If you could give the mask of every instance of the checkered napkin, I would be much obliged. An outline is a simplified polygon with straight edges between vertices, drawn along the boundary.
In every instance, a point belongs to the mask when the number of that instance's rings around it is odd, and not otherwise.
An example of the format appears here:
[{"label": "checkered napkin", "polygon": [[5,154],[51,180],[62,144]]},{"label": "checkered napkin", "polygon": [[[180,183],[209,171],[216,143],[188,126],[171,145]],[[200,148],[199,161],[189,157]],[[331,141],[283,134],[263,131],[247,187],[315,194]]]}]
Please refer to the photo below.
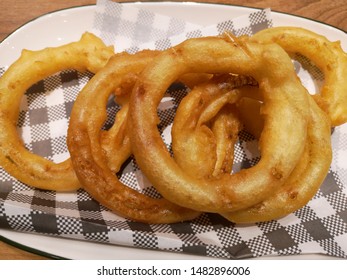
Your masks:
[{"label": "checkered napkin", "polygon": [[[54,236],[157,250],[170,251],[223,258],[246,258],[270,255],[291,255],[311,253],[319,253],[344,258],[347,254],[347,166],[345,161],[347,153],[347,126],[342,126],[335,129],[332,135],[334,157],[330,172],[320,190],[306,206],[296,212],[276,221],[239,226],[229,222],[219,215],[206,213],[192,221],[173,224],[155,225],[136,222],[119,217],[98,204],[83,189],[72,193],[58,193],[33,189],[17,181],[1,169],[0,174],[0,227],[10,229]],[[272,25],[270,10],[261,10],[205,28],[197,28],[181,21],[157,15],[147,11],[136,9],[110,1],[101,0],[97,2],[93,32],[110,43],[115,43],[118,51],[125,50],[132,52],[142,48],[165,49],[187,38],[218,34],[226,30],[231,31],[237,35],[250,34]],[[81,73],[74,71],[63,71],[32,86],[23,98],[18,127],[27,148],[54,161],[60,161],[69,156],[66,146],[66,134],[68,119],[75,97],[91,77],[91,73]],[[165,100],[159,109],[160,124],[159,128],[169,149],[171,140],[170,131],[174,113],[180,101],[187,92],[185,87],[176,83],[167,91]],[[251,135],[242,132],[235,149],[234,171],[253,165],[259,160],[259,154],[253,152],[256,141]],[[161,197],[142,174],[134,160],[130,159],[120,178],[123,183],[152,197]],[[298,73],[304,84],[312,91],[319,87],[323,80],[322,73],[304,58],[297,56],[293,58]],[[107,109],[111,120],[120,108],[111,101]],[[138,36],[137,30],[139,26],[150,29],[141,31],[154,37]],[[166,24],[158,24],[162,19]],[[166,33],[173,29],[174,33]],[[120,40],[126,43],[120,45]],[[119,40],[121,35],[126,37]]]},{"label": "checkered napkin", "polygon": [[117,51],[135,52],[137,46],[146,42],[150,42],[180,34],[199,28],[200,26],[183,20],[158,14],[144,9],[139,9],[129,5],[124,5],[108,0],[98,0],[97,2],[94,20],[94,33],[99,35],[106,45],[115,45]]}]

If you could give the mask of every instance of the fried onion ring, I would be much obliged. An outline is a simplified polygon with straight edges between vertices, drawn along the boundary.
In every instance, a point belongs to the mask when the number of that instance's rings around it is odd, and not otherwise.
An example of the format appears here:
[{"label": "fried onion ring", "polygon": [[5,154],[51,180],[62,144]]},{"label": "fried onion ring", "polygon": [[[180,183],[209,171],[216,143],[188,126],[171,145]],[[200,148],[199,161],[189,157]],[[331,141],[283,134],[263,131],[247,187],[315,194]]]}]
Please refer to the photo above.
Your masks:
[{"label": "fried onion ring", "polygon": [[198,178],[217,176],[222,173],[230,173],[231,171],[234,158],[234,146],[238,138],[238,134],[241,129],[241,124],[238,118],[238,113],[233,105],[240,97],[239,92],[233,89],[243,86],[257,86],[253,78],[236,75],[217,75],[206,82],[196,85],[181,101],[176,112],[172,128],[172,148],[175,160],[182,169]]},{"label": "fried onion ring", "polygon": [[232,92],[225,93],[220,91],[219,87],[214,84],[203,84],[205,85],[195,87],[187,96],[183,98],[176,112],[172,128],[172,148],[175,160],[182,169],[198,178],[207,178],[211,176],[216,176],[221,173],[230,173],[233,161],[234,145],[240,128],[240,124],[237,119],[236,112],[230,108],[221,110],[226,104],[235,102],[238,97],[236,93]]},{"label": "fried onion ring", "polygon": [[251,39],[266,43],[274,42],[278,44],[288,52],[295,53],[299,53],[305,56],[313,62],[324,73],[325,79],[324,84],[319,93],[313,94],[318,105],[329,115],[332,126],[337,126],[347,122],[347,55],[343,50],[339,41],[335,42],[331,42],[325,37],[314,32],[298,27],[272,27],[274,28],[265,29],[255,34]]},{"label": "fried onion ring", "polygon": [[[216,152],[219,159],[234,158],[228,154],[234,150],[230,147],[226,149],[218,149],[218,145],[212,141],[220,135],[207,126],[210,119],[202,116],[208,111],[210,115],[219,115],[222,105],[236,100],[237,115],[228,108],[222,107],[229,111],[228,122],[220,122],[220,129],[232,133],[223,139],[230,145],[234,145],[241,125],[258,139],[263,128],[263,120],[260,113],[261,109],[261,102],[247,97],[243,97],[244,88],[240,88],[238,94],[234,93],[234,100],[227,97],[230,92],[224,93],[222,88],[215,83],[203,83],[192,90],[181,102],[177,110],[172,130],[172,146],[176,162],[186,171],[198,178],[216,176],[216,171],[221,172],[218,165],[213,165],[216,161]],[[327,116],[310,97],[310,118],[308,126],[308,134],[305,149],[300,160],[286,182],[272,195],[262,202],[249,208],[227,213],[220,214],[234,223],[251,223],[268,221],[280,218],[301,208],[314,196],[321,185],[329,169],[332,157],[332,152],[330,136],[330,122]],[[208,138],[214,145],[204,143]],[[230,130],[230,122],[237,130]],[[228,162],[228,167],[230,170],[232,163]],[[193,145],[189,140],[193,138]],[[212,106],[216,103],[220,106]]]},{"label": "fried onion ring", "polygon": [[104,66],[110,57],[114,54],[113,47],[106,47],[102,41],[91,33],[85,33],[79,41],[56,47],[47,48],[37,51],[32,51],[24,50],[18,60],[13,63],[0,79],[0,164],[8,173],[16,178],[20,181],[34,187],[48,190],[65,191],[70,191],[79,188],[80,184],[76,176],[69,159],[59,163],[55,163],[45,158],[28,151],[24,146],[16,130],[16,125],[19,113],[21,98],[29,87],[39,81],[57,72],[68,69],[75,69],[81,71],[87,70],[94,73]]},{"label": "fried onion ring", "polygon": [[[155,58],[158,52],[145,51],[132,55],[124,53],[118,54],[111,58],[108,64],[93,77],[78,95],[72,110],[68,132],[68,146],[75,171],[84,189],[101,204],[118,214],[124,217],[137,221],[149,223],[170,223],[193,219],[198,216],[199,212],[181,207],[162,198],[158,199],[152,198],[124,185],[115,175],[108,162],[108,157],[103,149],[101,137],[103,133],[101,129],[107,117],[106,106],[109,96],[121,86],[129,78],[129,74],[133,77]],[[110,141],[114,141],[118,138],[116,129]],[[111,166],[120,167],[121,162],[113,162]],[[127,105],[123,104],[123,108],[127,110]],[[127,142],[120,141],[120,146]]]},{"label": "fried onion ring", "polygon": [[[129,124],[131,127],[130,136],[133,153],[142,171],[164,197],[169,200],[186,207],[200,211],[217,212],[227,212],[249,207],[264,200],[279,186],[283,184],[295,167],[304,149],[306,136],[308,116],[308,102],[307,91],[298,80],[289,57],[278,45],[272,44],[265,45],[244,40],[231,43],[226,38],[208,37],[206,38],[190,39],[158,55],[146,69],[142,72],[130,98]],[[169,86],[182,74],[195,73],[234,73],[253,77],[257,81],[264,100],[262,111],[265,120],[260,142],[261,159],[257,165],[231,175],[223,174],[215,179],[204,180],[195,178],[192,174],[187,174],[171,157],[162,140],[157,128],[157,107],[163,95]],[[288,134],[293,135],[292,141],[287,142]]]},{"label": "fried onion ring", "polygon": [[[308,126],[308,136],[306,142],[306,146],[302,157],[296,167],[283,186],[267,199],[251,207],[246,209],[228,213],[222,213],[223,216],[229,220],[236,223],[251,223],[268,221],[280,218],[301,208],[308,203],[311,198],[315,195],[326,176],[329,170],[332,158],[331,138],[330,136],[331,130],[329,117],[318,107],[313,98],[309,98],[310,102],[310,118]],[[252,110],[258,105],[253,104]],[[251,102],[249,102],[245,107],[250,106]],[[248,119],[244,125],[248,126]],[[258,114],[257,118],[261,117]]]}]

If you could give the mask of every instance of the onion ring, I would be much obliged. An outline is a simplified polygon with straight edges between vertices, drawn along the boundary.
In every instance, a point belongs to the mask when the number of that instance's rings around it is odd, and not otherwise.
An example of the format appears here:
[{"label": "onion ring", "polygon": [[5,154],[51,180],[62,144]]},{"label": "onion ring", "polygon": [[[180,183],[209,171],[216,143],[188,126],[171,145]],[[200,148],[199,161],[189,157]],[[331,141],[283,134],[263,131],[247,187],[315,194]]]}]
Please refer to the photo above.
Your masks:
[{"label": "onion ring", "polygon": [[236,75],[223,75],[213,77],[208,81],[195,86],[181,101],[176,112],[172,128],[172,148],[175,160],[182,169],[198,178],[217,176],[222,173],[230,173],[231,171],[234,158],[234,146],[238,138],[238,134],[241,128],[241,124],[238,118],[238,114],[233,105],[240,97],[239,92],[233,89],[243,86],[253,86],[257,85],[252,77],[247,77]]},{"label": "onion ring", "polygon": [[16,130],[16,124],[18,117],[21,98],[29,87],[39,81],[57,72],[68,69],[75,69],[79,71],[83,71],[88,70],[94,73],[104,66],[107,61],[114,53],[113,47],[106,47],[102,41],[97,37],[90,33],[84,33],[79,41],[57,47],[47,48],[37,51],[32,51],[24,50],[18,60],[13,63],[0,79],[0,164],[8,173],[20,181],[30,186],[48,190],[65,191],[71,191],[79,188],[80,184],[76,176],[69,159],[59,163],[55,163],[31,152],[25,148]]},{"label": "onion ring", "polygon": [[[273,194],[263,201],[249,208],[232,212],[220,214],[234,223],[251,223],[268,221],[280,218],[301,208],[314,196],[321,185],[329,169],[332,157],[330,134],[330,123],[328,117],[310,97],[310,119],[308,127],[308,135],[305,148],[300,160],[286,182]],[[210,114],[218,115],[221,106],[212,106],[217,103],[218,105],[227,104],[230,99],[228,93],[224,93],[222,88],[215,83],[204,83],[194,88],[181,102],[177,110],[172,130],[172,146],[176,162],[186,171],[198,178],[216,176],[215,172],[220,170],[214,165],[218,145],[199,144],[207,138],[214,140],[219,134],[209,129],[206,125],[210,119],[202,116],[207,110]],[[236,108],[238,109],[237,117],[234,113],[228,116],[229,122],[234,123],[238,127],[242,124],[246,130],[259,139],[263,126],[263,121],[260,113],[261,109],[261,102],[247,97],[243,97],[244,88],[240,88],[238,95],[234,94],[234,102],[237,98]],[[234,158],[228,154],[234,150],[233,149],[220,149],[217,158]],[[236,143],[237,130],[230,134],[234,141],[230,141],[229,145]],[[222,130],[228,130],[228,123],[220,123]],[[224,137],[225,141],[231,140],[228,137]],[[230,168],[233,162],[229,162],[228,167]],[[194,145],[189,142],[192,138]]]},{"label": "onion ring", "polygon": [[314,32],[298,27],[275,27],[260,31],[253,36],[252,39],[260,42],[267,43],[273,42],[278,44],[288,52],[299,53],[305,56],[318,66],[324,74],[325,78],[324,84],[319,93],[314,94],[314,98],[319,106],[329,115],[332,126],[337,126],[347,122],[347,55],[343,50],[339,41],[335,42],[331,42],[325,37]]},{"label": "onion ring", "polygon": [[[331,138],[330,136],[331,130],[329,117],[318,107],[313,98],[309,98],[310,102],[310,120],[308,126],[308,136],[306,142],[306,146],[302,157],[296,167],[283,186],[267,199],[249,208],[229,213],[222,213],[222,216],[235,223],[251,223],[268,221],[280,218],[301,208],[308,203],[311,198],[315,195],[326,176],[329,170],[332,158]],[[253,109],[257,105],[252,105]]]},{"label": "onion ring", "polygon": [[[279,186],[283,184],[296,165],[303,151],[306,137],[308,114],[308,102],[307,91],[298,80],[289,57],[278,45],[272,44],[265,45],[244,40],[231,43],[225,38],[208,37],[188,40],[158,55],[152,62],[141,74],[140,78],[136,84],[130,99],[129,123],[131,127],[130,136],[133,153],[142,171],[164,197],[169,200],[186,207],[200,211],[217,212],[227,212],[245,208],[263,200]],[[265,122],[260,141],[261,159],[257,165],[234,174],[223,174],[220,178],[206,180],[198,179],[182,170],[171,157],[162,140],[156,126],[157,122],[157,107],[166,89],[182,74],[195,73],[235,73],[253,77],[257,80],[264,99],[263,113]],[[289,133],[295,136],[291,142],[286,141]]]},{"label": "onion ring", "polygon": [[[187,96],[183,98],[178,107],[172,127],[172,149],[175,160],[182,169],[198,178],[207,178],[211,176],[216,176],[221,173],[230,173],[233,160],[234,145],[240,128],[240,124],[237,120],[236,113],[231,110],[226,110],[220,111],[226,104],[234,102],[238,98],[237,94],[227,93],[228,94],[221,93],[217,85],[213,84],[209,84],[195,87]],[[218,96],[213,92],[217,90]],[[228,116],[232,113],[233,117]]]},{"label": "onion ring", "polygon": [[[109,166],[107,157],[103,149],[101,137],[102,132],[101,129],[106,119],[106,104],[109,97],[128,77],[129,73],[135,75],[139,73],[144,67],[152,61],[158,52],[144,51],[133,55],[124,53],[118,54],[112,57],[107,65],[94,76],[83,89],[78,96],[75,102],[72,110],[68,132],[68,146],[75,171],[84,189],[95,199],[101,204],[118,214],[124,217],[137,221],[149,223],[170,223],[193,219],[199,215],[199,212],[181,207],[162,198],[158,199],[152,198],[133,189],[124,185],[115,175]],[[113,166],[120,166],[120,163],[113,162]],[[111,138],[118,138],[117,133]],[[127,110],[126,104],[122,107]]]}]

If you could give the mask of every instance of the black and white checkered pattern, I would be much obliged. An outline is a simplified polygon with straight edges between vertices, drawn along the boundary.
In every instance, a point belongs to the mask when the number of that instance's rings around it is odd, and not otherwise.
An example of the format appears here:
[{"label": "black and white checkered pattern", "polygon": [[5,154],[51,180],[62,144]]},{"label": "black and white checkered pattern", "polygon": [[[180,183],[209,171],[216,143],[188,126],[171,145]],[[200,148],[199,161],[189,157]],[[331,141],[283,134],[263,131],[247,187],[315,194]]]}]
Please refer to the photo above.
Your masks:
[{"label": "black and white checkered pattern", "polygon": [[[242,226],[235,225],[217,214],[204,214],[192,221],[167,225],[152,225],[127,220],[112,213],[100,205],[82,190],[71,193],[59,193],[35,190],[19,182],[0,168],[0,227],[10,229],[91,241],[123,245],[127,246],[232,259],[270,255],[291,255],[313,253],[320,253],[343,258],[347,258],[347,166],[345,161],[347,154],[347,126],[342,126],[335,129],[332,135],[334,158],[329,174],[317,195],[303,208],[279,220]],[[76,95],[90,77],[90,73],[85,74],[74,71],[63,71],[31,87],[23,98],[18,127],[27,148],[54,161],[65,159],[68,155],[65,141],[69,115]],[[146,44],[156,48],[164,49],[186,38],[218,34],[228,30],[238,35],[251,33],[272,25],[270,10],[263,10],[204,29],[194,30],[180,36],[176,36]],[[98,2],[95,22],[101,33],[110,40],[116,39],[113,27],[106,22],[117,20],[123,34],[130,37],[134,36],[133,27],[148,23],[149,28],[153,25],[157,16],[144,11],[136,11],[136,17],[125,18],[126,12],[120,4],[104,0]],[[186,88],[175,84],[167,93],[165,103],[160,106],[159,115],[161,121],[160,127],[165,143],[170,148],[170,127],[175,109],[186,92]],[[242,168],[256,164],[259,159],[255,139],[249,134],[242,132],[238,143],[235,148],[234,172]],[[160,196],[140,171],[134,159],[130,159],[119,178],[125,184],[152,197]],[[316,86],[305,73],[311,73],[315,80],[321,83],[321,73],[315,69],[311,69],[305,59],[294,57],[298,74],[306,80],[308,87]],[[116,104],[110,102],[108,110],[111,120],[119,109]],[[104,126],[111,125],[111,121]],[[115,4],[118,10],[114,11]],[[161,33],[156,30],[152,33]]]},{"label": "black and white checkered pattern", "polygon": [[137,46],[142,43],[156,41],[156,40],[187,32],[191,30],[199,28],[200,26],[186,21],[154,13],[143,9],[139,9],[128,5],[122,5],[116,2],[108,0],[97,0],[97,4],[96,9],[93,26],[95,33],[100,35],[106,45],[115,44],[117,51],[129,50],[129,52],[134,52],[138,49]]},{"label": "black and white checkered pattern", "polygon": [[251,35],[258,31],[272,26],[272,22],[270,13],[270,9],[266,9],[253,13],[244,15],[240,15],[237,19],[233,19],[203,28],[199,28],[188,32],[184,34],[163,38],[155,41],[151,41],[141,44],[136,48],[129,49],[128,52],[136,51],[140,49],[151,49],[164,50],[171,47],[176,45],[187,39],[192,38],[196,38],[204,36],[214,36],[223,34],[225,32],[229,32],[234,34],[238,36],[245,35]]}]

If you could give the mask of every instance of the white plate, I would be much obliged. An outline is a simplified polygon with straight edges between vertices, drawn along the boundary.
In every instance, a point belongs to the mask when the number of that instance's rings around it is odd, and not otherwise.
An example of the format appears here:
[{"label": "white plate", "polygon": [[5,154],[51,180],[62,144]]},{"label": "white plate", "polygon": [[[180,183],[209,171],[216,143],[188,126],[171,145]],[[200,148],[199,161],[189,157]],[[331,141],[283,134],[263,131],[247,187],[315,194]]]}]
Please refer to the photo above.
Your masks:
[{"label": "white plate", "polygon": [[[34,50],[50,46],[56,46],[76,40],[86,31],[92,29],[93,15],[96,6],[92,5],[62,10],[45,15],[27,23],[8,36],[0,45],[0,66],[8,66],[19,57],[21,50],[25,48]],[[53,258],[84,259],[202,259],[208,258],[199,256],[146,250],[105,244],[100,244],[77,240],[71,240],[0,229],[0,239],[20,248]],[[251,8],[218,4],[206,4],[183,2],[184,3],[163,2],[139,3],[127,3],[123,5],[130,5],[166,15],[184,19],[202,25],[208,25],[235,17],[256,10]],[[347,51],[347,37],[345,32],[331,26],[315,21],[286,14],[272,12],[274,26],[304,26],[311,30],[325,35],[331,40],[340,40],[343,48]],[[325,259],[329,257],[318,255],[305,255],[299,256],[281,257],[288,259],[308,258],[313,259]]]}]

